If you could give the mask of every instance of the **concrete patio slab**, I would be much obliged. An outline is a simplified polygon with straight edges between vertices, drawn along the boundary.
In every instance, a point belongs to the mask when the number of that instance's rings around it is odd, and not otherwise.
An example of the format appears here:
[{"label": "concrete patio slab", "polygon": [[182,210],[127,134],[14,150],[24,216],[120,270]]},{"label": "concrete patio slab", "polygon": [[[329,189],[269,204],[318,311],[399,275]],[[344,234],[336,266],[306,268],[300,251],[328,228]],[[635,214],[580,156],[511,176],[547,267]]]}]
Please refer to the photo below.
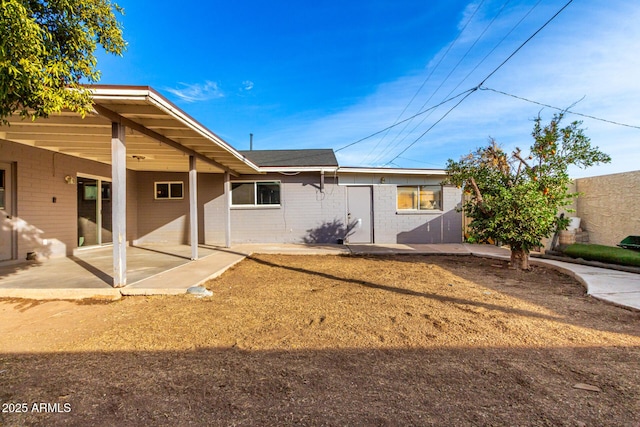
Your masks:
[{"label": "concrete patio slab", "polygon": [[589,283],[588,293],[591,294],[625,293],[632,292],[640,292],[640,276],[637,274],[575,264],[564,263],[560,261],[552,260],[535,260],[548,265],[554,265],[570,271],[576,276],[578,276]]},{"label": "concrete patio slab", "polygon": [[365,254],[448,254],[456,255],[460,254],[467,255],[471,252],[464,244],[346,244],[351,253],[360,255]]},{"label": "concrete patio slab", "polygon": [[346,254],[350,253],[349,248],[343,245],[331,244],[289,244],[272,243],[268,244],[240,244],[232,246],[233,251],[250,255],[254,253],[271,254],[313,255]]},{"label": "concrete patio slab", "polygon": [[82,260],[73,257],[56,259],[41,263],[34,261],[27,263],[0,266],[0,298],[55,299],[82,299],[86,298],[117,299],[121,297],[120,292],[105,281],[105,278],[99,270],[88,271]]},{"label": "concrete patio slab", "polygon": [[217,249],[212,253],[195,261],[180,265],[134,283],[119,289],[122,295],[132,296],[133,295],[170,295],[185,294],[188,288],[199,285],[206,281],[217,277],[246,257],[245,253],[229,250]]},{"label": "concrete patio slab", "polygon": [[[624,272],[615,270],[540,258],[533,258],[529,261],[533,264],[540,264],[552,267],[573,277],[584,285],[589,296],[631,309],[640,310],[640,274]],[[467,245],[474,255],[503,259],[509,259],[509,251],[503,248],[499,248],[487,245]]]},{"label": "concrete patio slab", "polygon": [[[0,266],[0,298],[57,299],[83,299],[87,298],[116,299],[122,296],[120,289],[112,287],[112,247],[102,247],[78,251],[71,257],[53,259],[43,262],[34,261],[23,263],[17,263]],[[137,283],[163,272],[189,263],[190,247],[185,245],[154,245],[150,246],[132,246],[127,249],[127,271],[128,283]],[[200,247],[199,254],[204,257],[217,252],[215,247]]]}]

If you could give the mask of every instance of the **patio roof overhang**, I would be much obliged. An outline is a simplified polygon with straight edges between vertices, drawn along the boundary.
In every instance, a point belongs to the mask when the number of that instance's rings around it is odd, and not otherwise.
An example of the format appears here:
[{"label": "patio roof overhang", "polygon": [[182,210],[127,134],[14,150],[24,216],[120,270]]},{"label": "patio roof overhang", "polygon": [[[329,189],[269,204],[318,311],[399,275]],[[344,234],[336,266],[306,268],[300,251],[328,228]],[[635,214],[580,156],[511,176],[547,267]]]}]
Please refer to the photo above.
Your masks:
[{"label": "patio roof overhang", "polygon": [[83,118],[77,113],[65,111],[51,115],[47,118],[34,120],[23,119],[16,115],[9,118],[10,126],[0,126],[0,138],[15,142],[108,164],[112,162],[111,142],[113,122],[118,123],[126,127],[126,168],[137,171],[160,171],[189,172],[189,156],[196,157],[198,172],[228,172],[233,175],[261,173],[258,167],[215,134],[199,123],[150,87],[140,86],[86,86],[93,92],[94,112]]}]

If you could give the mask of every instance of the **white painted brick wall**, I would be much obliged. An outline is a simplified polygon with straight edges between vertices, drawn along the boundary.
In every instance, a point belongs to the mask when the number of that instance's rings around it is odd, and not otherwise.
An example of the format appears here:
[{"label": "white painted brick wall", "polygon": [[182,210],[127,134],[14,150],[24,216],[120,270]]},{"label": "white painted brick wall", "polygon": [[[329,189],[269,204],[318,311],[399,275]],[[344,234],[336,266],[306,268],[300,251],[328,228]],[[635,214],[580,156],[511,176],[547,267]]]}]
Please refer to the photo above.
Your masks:
[{"label": "white painted brick wall", "polygon": [[344,188],[333,184],[333,177],[325,177],[325,186],[324,193],[319,190],[320,178],[319,172],[289,176],[275,174],[263,176],[242,177],[242,180],[254,180],[265,181],[276,180],[281,181],[281,203],[279,207],[232,208],[231,217],[232,243],[247,242],[294,242],[299,243],[309,239],[313,232],[334,221],[344,223],[345,207]]},{"label": "white painted brick wall", "polygon": [[[462,241],[462,215],[454,210],[460,205],[461,191],[455,187],[447,186],[443,187],[443,211],[416,213],[405,213],[396,211],[397,185],[379,184],[373,186],[374,202],[374,242],[382,244],[387,243],[458,243]],[[433,179],[425,178],[420,179],[414,176],[405,178],[401,177],[394,177],[392,181],[402,184],[409,182],[414,183],[421,180],[433,185]]]}]

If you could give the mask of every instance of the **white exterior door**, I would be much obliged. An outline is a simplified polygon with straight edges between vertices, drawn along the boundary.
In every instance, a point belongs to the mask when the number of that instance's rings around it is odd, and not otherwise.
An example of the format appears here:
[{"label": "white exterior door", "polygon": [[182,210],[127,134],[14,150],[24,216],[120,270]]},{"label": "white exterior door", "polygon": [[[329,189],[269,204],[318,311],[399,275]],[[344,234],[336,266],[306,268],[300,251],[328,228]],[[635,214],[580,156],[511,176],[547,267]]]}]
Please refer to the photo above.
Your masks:
[{"label": "white exterior door", "polygon": [[5,163],[0,163],[0,261],[9,260],[13,258],[13,237],[12,214],[13,210],[12,177],[11,164]]},{"label": "white exterior door", "polygon": [[349,231],[347,235],[347,243],[372,243],[372,188],[369,186],[351,186],[347,188],[347,228]]}]

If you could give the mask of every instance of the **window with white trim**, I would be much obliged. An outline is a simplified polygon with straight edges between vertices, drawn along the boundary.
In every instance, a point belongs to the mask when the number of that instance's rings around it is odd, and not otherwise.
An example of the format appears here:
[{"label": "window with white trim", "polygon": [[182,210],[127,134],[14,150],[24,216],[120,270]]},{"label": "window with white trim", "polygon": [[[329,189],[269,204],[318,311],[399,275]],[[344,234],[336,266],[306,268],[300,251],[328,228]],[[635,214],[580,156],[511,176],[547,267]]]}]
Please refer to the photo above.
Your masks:
[{"label": "window with white trim", "polygon": [[161,200],[176,199],[183,199],[184,191],[184,183],[181,181],[166,181],[164,182],[155,182],[154,186],[155,194],[155,199]]},{"label": "window with white trim", "polygon": [[280,205],[280,181],[262,181],[248,182],[244,182],[232,182],[231,196],[232,202],[232,206],[251,206]]},{"label": "window with white trim", "polygon": [[415,186],[397,186],[397,210],[402,211],[442,210],[442,187],[437,185],[417,185]]}]

